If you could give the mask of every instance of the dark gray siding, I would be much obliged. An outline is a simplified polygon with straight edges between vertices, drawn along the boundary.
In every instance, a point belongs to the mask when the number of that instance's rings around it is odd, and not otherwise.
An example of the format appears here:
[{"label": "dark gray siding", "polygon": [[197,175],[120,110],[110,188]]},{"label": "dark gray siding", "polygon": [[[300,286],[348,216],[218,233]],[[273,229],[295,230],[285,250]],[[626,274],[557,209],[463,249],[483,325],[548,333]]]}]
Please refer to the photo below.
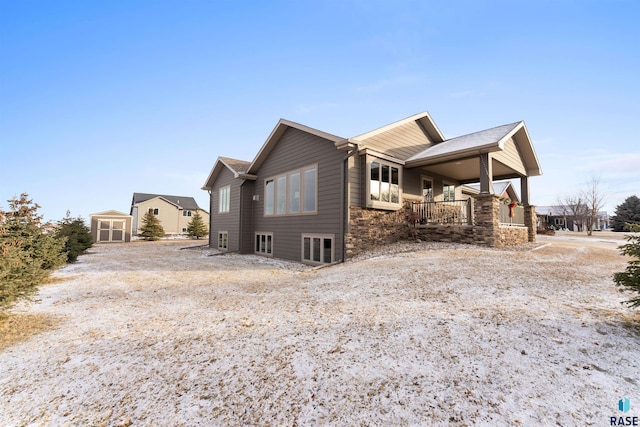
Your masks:
[{"label": "dark gray siding", "polygon": [[[210,246],[216,248],[218,247],[218,231],[227,231],[229,240],[228,243],[228,251],[238,251],[240,238],[239,234],[240,226],[240,183],[243,181],[234,178],[233,173],[224,167],[214,182],[211,194],[210,232],[211,239]],[[230,185],[230,208],[228,213],[219,213],[219,204],[220,188],[227,186]]]},{"label": "dark gray siding", "polygon": [[240,223],[241,223],[240,250],[241,253],[254,253],[254,241],[253,212],[256,202],[253,201],[253,195],[258,195],[255,191],[255,183],[252,181],[246,181],[242,184],[241,191],[241,201],[242,205]]},{"label": "dark gray siding", "polygon": [[352,206],[358,207],[362,206],[363,192],[361,186],[365,178],[361,178],[364,170],[362,166],[362,162],[363,156],[356,154],[354,156],[350,157],[348,162],[349,196],[349,205]]},{"label": "dark gray siding", "polygon": [[[258,178],[255,183],[254,194],[259,194],[259,201],[252,201],[253,219],[253,232],[273,232],[273,257],[301,261],[302,234],[307,233],[334,234],[335,261],[342,260],[341,211],[341,170],[345,153],[336,149],[334,143],[314,135],[290,127],[283,135],[262,165],[257,173]],[[306,166],[317,164],[317,215],[264,216],[264,185],[265,179]]]}]

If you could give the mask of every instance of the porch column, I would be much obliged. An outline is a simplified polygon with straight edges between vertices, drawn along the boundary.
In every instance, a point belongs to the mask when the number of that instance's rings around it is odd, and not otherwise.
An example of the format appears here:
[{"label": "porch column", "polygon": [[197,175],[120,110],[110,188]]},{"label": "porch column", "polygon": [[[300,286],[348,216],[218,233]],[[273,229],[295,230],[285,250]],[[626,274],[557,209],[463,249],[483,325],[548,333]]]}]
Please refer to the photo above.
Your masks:
[{"label": "porch column", "polygon": [[475,223],[474,232],[474,240],[476,244],[492,247],[500,245],[499,228],[499,197],[491,194],[481,194],[476,197],[474,204]]},{"label": "porch column", "polygon": [[521,201],[524,206],[528,206],[530,202],[530,194],[529,190],[528,177],[524,176],[520,178],[521,190]]},{"label": "porch column", "polygon": [[537,226],[537,216],[535,212],[535,206],[527,204],[524,205],[524,221],[528,231],[528,242],[536,242]]},{"label": "porch column", "polygon": [[480,156],[480,194],[493,194],[492,182],[493,178],[492,167],[492,160],[489,153],[481,153]]}]

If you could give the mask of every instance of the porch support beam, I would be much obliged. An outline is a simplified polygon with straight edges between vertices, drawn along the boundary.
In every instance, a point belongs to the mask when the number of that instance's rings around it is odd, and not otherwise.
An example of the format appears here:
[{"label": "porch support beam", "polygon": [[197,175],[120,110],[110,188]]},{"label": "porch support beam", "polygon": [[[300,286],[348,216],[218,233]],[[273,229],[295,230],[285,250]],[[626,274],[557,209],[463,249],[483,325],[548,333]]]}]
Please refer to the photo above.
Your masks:
[{"label": "porch support beam", "polygon": [[520,177],[521,191],[521,201],[523,205],[528,206],[530,203],[530,193],[529,188],[528,177],[526,176],[522,176],[524,177]]},{"label": "porch support beam", "polygon": [[480,194],[492,194],[493,192],[492,183],[493,179],[492,164],[492,159],[489,153],[481,153],[480,156]]}]

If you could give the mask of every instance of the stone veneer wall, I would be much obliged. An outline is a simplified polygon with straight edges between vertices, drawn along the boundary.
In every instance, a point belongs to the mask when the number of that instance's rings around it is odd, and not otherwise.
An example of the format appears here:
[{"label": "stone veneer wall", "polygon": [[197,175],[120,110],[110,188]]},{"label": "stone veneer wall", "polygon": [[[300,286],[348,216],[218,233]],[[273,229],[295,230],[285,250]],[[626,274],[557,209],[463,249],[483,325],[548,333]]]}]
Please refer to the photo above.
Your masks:
[{"label": "stone veneer wall", "polygon": [[528,231],[526,227],[522,226],[500,226],[498,236],[496,247],[500,247],[511,246],[521,244],[528,242]]},{"label": "stone veneer wall", "polygon": [[525,227],[511,226],[499,226],[499,198],[494,195],[478,195],[474,201],[474,225],[431,225],[420,228],[414,228],[406,222],[411,209],[407,202],[405,208],[397,211],[388,211],[355,207],[350,207],[349,230],[345,237],[346,259],[350,258],[373,246],[379,246],[396,242],[414,236],[426,241],[463,243],[494,247],[502,247],[520,244],[535,240],[535,211],[533,206],[525,206]]},{"label": "stone veneer wall", "polygon": [[409,230],[406,220],[407,216],[407,208],[401,209],[397,211],[389,211],[356,207],[350,207],[349,214],[349,231],[345,237],[345,257],[348,258],[355,256],[370,247],[383,245],[393,243],[407,238]]}]

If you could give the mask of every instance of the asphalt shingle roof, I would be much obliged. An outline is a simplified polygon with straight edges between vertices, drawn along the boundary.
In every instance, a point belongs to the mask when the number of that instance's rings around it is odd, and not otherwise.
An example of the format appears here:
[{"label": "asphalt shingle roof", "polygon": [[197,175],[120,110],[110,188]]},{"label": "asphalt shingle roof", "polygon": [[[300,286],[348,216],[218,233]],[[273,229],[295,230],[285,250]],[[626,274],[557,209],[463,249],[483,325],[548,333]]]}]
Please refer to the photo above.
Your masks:
[{"label": "asphalt shingle roof", "polygon": [[161,197],[177,205],[186,210],[193,210],[200,209],[197,203],[193,197],[181,196],[163,195],[159,194],[141,193],[133,193],[133,200],[132,204],[137,204],[156,197]]},{"label": "asphalt shingle roof", "polygon": [[517,122],[508,124],[477,132],[449,139],[443,142],[436,144],[409,158],[408,161],[421,159],[454,153],[487,145],[498,142],[522,122]]}]

